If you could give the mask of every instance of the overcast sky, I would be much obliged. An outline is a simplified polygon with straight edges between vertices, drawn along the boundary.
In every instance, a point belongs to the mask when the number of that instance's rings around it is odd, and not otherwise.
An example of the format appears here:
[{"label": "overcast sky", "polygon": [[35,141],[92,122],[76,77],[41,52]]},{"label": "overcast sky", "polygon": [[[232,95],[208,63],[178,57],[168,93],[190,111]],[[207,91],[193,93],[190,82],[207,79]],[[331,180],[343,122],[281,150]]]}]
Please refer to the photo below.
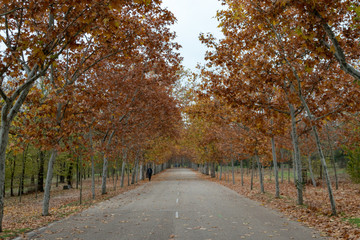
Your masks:
[{"label": "overcast sky", "polygon": [[206,50],[205,46],[198,40],[199,33],[205,33],[212,32],[218,39],[221,35],[221,31],[217,28],[218,23],[216,19],[215,20],[216,11],[222,7],[218,0],[163,0],[163,6],[168,8],[173,13],[177,19],[177,23],[170,28],[177,33],[176,41],[183,47],[179,50],[183,58],[183,65],[189,70],[196,71],[195,66],[196,68],[197,63],[205,64],[204,57]]}]

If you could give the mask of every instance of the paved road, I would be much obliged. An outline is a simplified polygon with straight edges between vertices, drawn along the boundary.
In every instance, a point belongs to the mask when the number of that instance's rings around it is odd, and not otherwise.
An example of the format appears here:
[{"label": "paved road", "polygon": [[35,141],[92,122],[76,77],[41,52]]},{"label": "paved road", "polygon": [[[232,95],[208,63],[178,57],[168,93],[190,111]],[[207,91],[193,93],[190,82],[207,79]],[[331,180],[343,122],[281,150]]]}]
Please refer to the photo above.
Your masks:
[{"label": "paved road", "polygon": [[199,240],[274,239],[278,240],[322,238],[311,229],[306,228],[274,211],[265,208],[253,201],[242,197],[233,191],[218,184],[200,179],[195,172],[187,169],[171,169],[159,176],[158,180],[144,185],[134,190],[118,196],[95,206],[77,215],[73,216],[30,234],[30,239],[79,239],[90,240],[94,239],[159,240],[175,239],[180,240]]}]

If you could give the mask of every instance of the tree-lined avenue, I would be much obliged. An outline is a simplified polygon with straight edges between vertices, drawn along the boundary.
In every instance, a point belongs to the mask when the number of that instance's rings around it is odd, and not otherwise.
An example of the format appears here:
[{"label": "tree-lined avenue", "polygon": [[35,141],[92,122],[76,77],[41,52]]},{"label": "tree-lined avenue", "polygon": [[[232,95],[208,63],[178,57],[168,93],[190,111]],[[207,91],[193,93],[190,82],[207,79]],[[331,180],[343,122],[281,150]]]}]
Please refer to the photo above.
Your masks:
[{"label": "tree-lined avenue", "polygon": [[181,239],[185,240],[196,239],[215,239],[219,240],[238,239],[304,239],[321,238],[317,233],[295,222],[283,217],[277,212],[264,208],[257,203],[242,197],[233,191],[218,184],[204,180],[195,172],[188,169],[170,169],[160,175],[152,182],[145,184],[134,190],[118,196],[97,205],[79,214],[53,224],[29,235],[31,239],[173,239]]}]

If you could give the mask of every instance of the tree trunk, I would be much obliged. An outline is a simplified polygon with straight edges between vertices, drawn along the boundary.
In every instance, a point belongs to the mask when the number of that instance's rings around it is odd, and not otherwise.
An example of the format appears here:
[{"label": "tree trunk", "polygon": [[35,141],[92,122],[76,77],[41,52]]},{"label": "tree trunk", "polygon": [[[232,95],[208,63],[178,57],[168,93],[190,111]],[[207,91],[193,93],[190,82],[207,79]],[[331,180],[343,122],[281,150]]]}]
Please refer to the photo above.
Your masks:
[{"label": "tree trunk", "polygon": [[241,160],[240,162],[241,170],[241,185],[244,186],[244,182],[243,175],[244,177],[243,166],[243,161],[245,160]]},{"label": "tree trunk", "polygon": [[76,189],[80,188],[79,187],[80,176],[79,163],[79,157],[77,157],[76,168]]},{"label": "tree trunk", "polygon": [[67,175],[67,185],[72,186],[73,174],[73,162],[69,162],[69,165]]},{"label": "tree trunk", "polygon": [[288,164],[288,183],[290,183],[290,172],[291,174],[290,167],[290,162],[288,162],[287,166]]},{"label": "tree trunk", "polygon": [[219,180],[222,180],[222,173],[223,165],[224,164],[220,163],[220,169]]},{"label": "tree trunk", "polygon": [[83,170],[82,161],[81,156],[79,156],[79,171],[80,179],[79,177],[80,185],[80,192],[79,201],[81,206],[82,204],[82,192],[83,194],[82,189],[83,191],[82,185],[83,181],[82,178],[82,174],[85,174]]},{"label": "tree trunk", "polygon": [[11,178],[10,179],[10,196],[14,196],[13,187],[14,183],[14,179],[16,166],[16,155],[14,155],[14,157],[10,170],[11,171],[10,174]]},{"label": "tree trunk", "polygon": [[90,146],[91,162],[91,188],[92,198],[94,201],[95,197],[95,167],[93,147],[92,126],[91,128],[90,126],[89,135]]},{"label": "tree trunk", "polygon": [[325,178],[327,184],[328,190],[329,199],[331,204],[332,214],[336,216],[337,215],[336,211],[336,207],[335,200],[333,195],[331,183],[329,174],[328,173],[326,161],[323,153],[321,145],[319,136],[318,135],[317,129],[315,125],[312,126],[312,127],[316,142],[316,143],[320,157],[321,162],[324,170]]},{"label": "tree trunk", "polygon": [[[103,158],[103,168],[102,183],[101,187],[102,191],[101,190],[102,194],[103,195],[107,193],[106,184],[106,179],[108,172],[108,159],[106,155],[110,146],[112,139],[115,133],[115,131],[113,130],[110,135],[108,140],[106,144],[106,153],[104,153]],[[104,140],[105,142],[105,139]]]},{"label": "tree trunk", "polygon": [[234,173],[235,175],[234,170],[234,160],[232,156],[231,158],[232,172],[232,181],[234,186],[235,184],[235,176]]},{"label": "tree trunk", "polygon": [[281,163],[281,183],[283,183],[284,173],[284,163]]},{"label": "tree trunk", "polygon": [[19,200],[21,203],[21,197],[24,193],[24,187],[25,175],[26,161],[26,157],[27,153],[28,145],[27,145],[23,152],[22,159],[22,170],[20,180],[18,195],[20,197]]},{"label": "tree trunk", "polygon": [[259,177],[260,183],[261,193],[265,193],[263,179],[262,166],[260,162],[259,158],[257,154],[257,153],[256,151],[255,156],[259,170]]},{"label": "tree trunk", "polygon": [[140,166],[140,171],[139,169],[140,177],[140,181],[143,180],[144,180],[143,177],[143,163],[141,163]]},{"label": "tree trunk", "polygon": [[105,154],[104,153],[103,160],[103,164],[102,181],[101,190],[101,194],[104,195],[107,193],[106,185],[108,168],[108,160]]},{"label": "tree trunk", "polygon": [[253,184],[254,172],[254,168],[255,162],[252,158],[251,161],[252,165],[251,170],[251,180],[250,189],[253,190]]},{"label": "tree trunk", "polygon": [[39,153],[39,162],[38,177],[37,190],[41,192],[44,192],[44,186],[43,188],[44,182],[44,174],[45,156],[45,152],[40,150]]},{"label": "tree trunk", "polygon": [[280,193],[279,182],[278,173],[277,160],[275,144],[274,136],[271,137],[272,151],[273,161],[274,169],[275,185],[276,191],[275,196],[276,198],[280,198]]},{"label": "tree trunk", "polygon": [[312,167],[311,155],[309,152],[308,161],[310,174],[312,182],[314,187],[316,187],[316,183],[313,172]]},{"label": "tree trunk", "polygon": [[211,178],[215,178],[215,164],[213,161],[211,164]]},{"label": "tree trunk", "polygon": [[43,205],[42,214],[43,216],[47,216],[49,215],[49,211],[50,193],[52,180],[53,174],[53,166],[55,162],[57,155],[57,151],[54,147],[51,152],[51,156],[48,164],[48,168],[45,186],[44,193]]},{"label": "tree trunk", "polygon": [[300,155],[300,151],[299,147],[297,131],[296,122],[295,111],[293,105],[289,103],[290,112],[291,118],[291,135],[293,144],[294,152],[294,160],[297,172],[297,179],[296,183],[297,193],[297,202],[299,205],[303,205],[303,189],[302,172],[301,174],[302,167]]},{"label": "tree trunk", "polygon": [[331,161],[333,166],[335,178],[335,185],[337,191],[338,189],[338,182],[337,171],[336,166],[334,153],[332,143],[330,137],[328,125],[326,125],[326,129],[328,141],[331,155]]}]

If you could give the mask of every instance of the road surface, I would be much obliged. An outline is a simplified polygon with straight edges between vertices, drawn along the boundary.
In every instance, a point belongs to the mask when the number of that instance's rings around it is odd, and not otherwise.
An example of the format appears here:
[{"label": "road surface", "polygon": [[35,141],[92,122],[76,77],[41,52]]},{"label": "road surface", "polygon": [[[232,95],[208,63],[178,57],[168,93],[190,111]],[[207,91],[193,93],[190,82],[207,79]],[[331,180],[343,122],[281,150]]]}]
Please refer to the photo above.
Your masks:
[{"label": "road surface", "polygon": [[160,175],[157,180],[143,185],[138,188],[91,207],[83,212],[51,225],[28,234],[29,239],[81,239],[88,240],[99,239],[116,240],[120,239],[129,240],[166,240],[170,239],[183,240],[218,240],[253,239],[259,240],[268,239],[284,240],[295,239],[324,239],[312,229],[307,228],[296,222],[288,220],[279,213],[261,206],[256,202],[245,198],[233,191],[221,185],[199,178],[196,172],[187,169],[170,169]]}]

